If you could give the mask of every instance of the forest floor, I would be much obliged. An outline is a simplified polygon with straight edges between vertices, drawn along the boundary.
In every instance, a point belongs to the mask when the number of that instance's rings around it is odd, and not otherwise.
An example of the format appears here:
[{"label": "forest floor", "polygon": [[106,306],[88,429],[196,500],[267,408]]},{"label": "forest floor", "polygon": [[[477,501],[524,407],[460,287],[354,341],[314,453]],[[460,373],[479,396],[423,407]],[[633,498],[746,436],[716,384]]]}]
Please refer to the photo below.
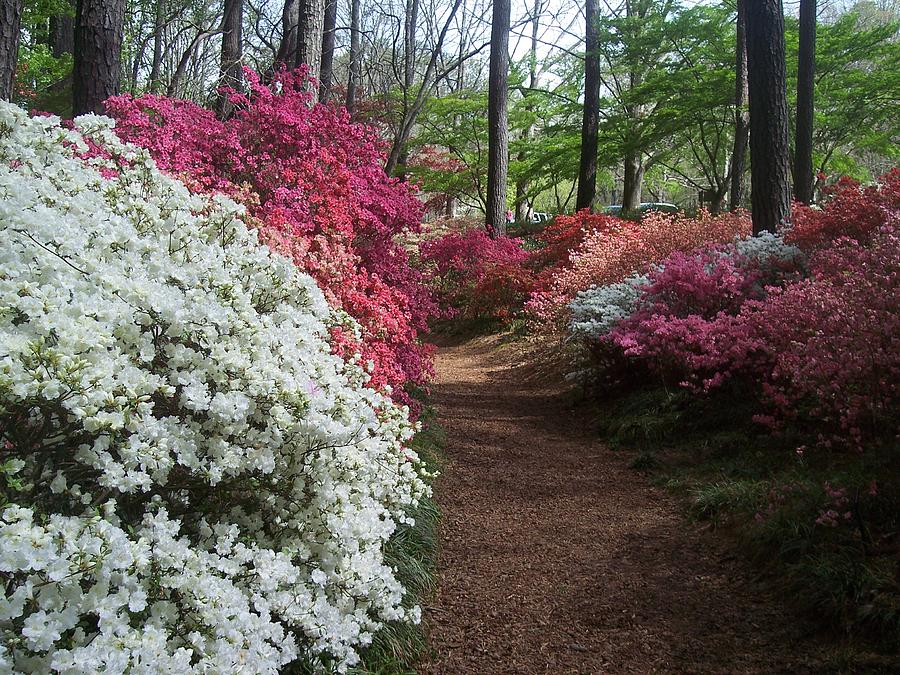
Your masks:
[{"label": "forest floor", "polygon": [[494,336],[444,342],[437,356],[437,376],[433,399],[447,438],[447,460],[435,489],[442,512],[438,592],[424,610],[432,653],[419,672],[439,674],[548,673],[786,673],[823,672],[823,645],[787,607],[758,581],[724,538],[686,520],[677,500],[628,467],[628,455],[604,448],[584,406],[578,406],[562,378],[536,371],[532,361]]}]

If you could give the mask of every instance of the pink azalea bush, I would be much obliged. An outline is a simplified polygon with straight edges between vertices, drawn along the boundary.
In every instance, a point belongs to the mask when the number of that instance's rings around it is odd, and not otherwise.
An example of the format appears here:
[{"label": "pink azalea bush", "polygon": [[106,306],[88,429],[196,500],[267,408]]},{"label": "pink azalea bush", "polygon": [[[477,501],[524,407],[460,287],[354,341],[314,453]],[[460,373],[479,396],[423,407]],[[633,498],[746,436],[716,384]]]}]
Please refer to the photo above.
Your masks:
[{"label": "pink azalea bush", "polygon": [[539,325],[555,328],[566,315],[566,307],[578,292],[590,287],[616,283],[633,273],[647,272],[651,265],[678,251],[689,251],[704,243],[713,242],[727,242],[750,231],[750,219],[743,213],[714,215],[702,210],[695,218],[680,214],[653,212],[646,214],[639,223],[602,215],[580,214],[582,232],[580,236],[569,233],[569,238],[575,245],[566,257],[558,256],[561,262],[540,275],[541,282],[526,304],[526,309]]},{"label": "pink azalea bush", "polygon": [[[862,448],[868,443],[897,438],[900,393],[900,207],[890,204],[892,183],[886,180],[866,209],[847,189],[821,211],[805,213],[803,237],[790,231],[784,239],[809,243],[808,258],[774,234],[748,238],[726,246],[704,246],[690,253],[674,253],[639,280],[600,287],[581,293],[571,305],[575,318],[573,329],[594,354],[602,353],[608,364],[610,351],[640,363],[668,380],[707,392],[735,378],[760,386],[760,421],[777,427],[787,422],[810,431],[822,446]],[[838,219],[848,212],[849,201],[859,217],[845,228],[852,236],[838,236]]]},{"label": "pink azalea bush", "polygon": [[410,265],[409,255],[396,238],[418,229],[422,206],[410,186],[383,174],[383,145],[371,129],[351,122],[344,109],[312,104],[303,70],[279,73],[268,86],[252,71],[245,71],[250,93],[229,95],[235,111],[227,120],[218,120],[214,113],[191,102],[150,95],[112,97],[106,104],[108,114],[116,120],[116,131],[122,139],[147,148],[161,169],[177,176],[194,189],[224,193],[245,205],[264,242],[287,256],[316,279],[330,303],[351,315],[361,327],[361,334],[342,324],[331,328],[338,351],[352,359],[355,355],[370,368],[374,388],[390,387],[396,399],[410,403],[403,386],[424,384],[431,374],[430,351],[419,339],[437,308],[419,272]]},{"label": "pink azalea bush", "polygon": [[516,240],[508,237],[491,238],[484,229],[475,228],[457,233],[451,233],[434,240],[423,242],[420,246],[420,259],[432,283],[438,298],[447,316],[456,316],[467,319],[483,318],[508,319],[513,317],[521,307],[533,283],[532,276],[526,265],[529,255]]}]

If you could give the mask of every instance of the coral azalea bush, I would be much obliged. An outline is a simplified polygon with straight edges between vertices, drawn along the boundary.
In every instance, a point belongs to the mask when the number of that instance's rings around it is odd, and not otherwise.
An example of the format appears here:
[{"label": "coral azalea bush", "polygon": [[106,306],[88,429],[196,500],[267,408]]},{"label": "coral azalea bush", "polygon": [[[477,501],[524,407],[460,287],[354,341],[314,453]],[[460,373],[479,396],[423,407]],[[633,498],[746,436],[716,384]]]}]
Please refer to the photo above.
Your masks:
[{"label": "coral azalea bush", "polygon": [[390,386],[400,401],[409,402],[402,389],[407,382],[421,386],[430,374],[429,349],[418,341],[436,307],[396,237],[418,228],[422,205],[407,185],[384,175],[382,146],[372,130],[350,122],[345,110],[313,104],[302,71],[280,73],[268,87],[248,69],[249,95],[231,94],[236,112],[224,121],[194,103],[149,95],[113,97],[105,104],[121,138],[147,148],[160,168],[205,191],[222,192],[246,205],[262,240],[286,255],[316,279],[329,301],[356,319],[358,331],[339,324],[333,328],[340,351],[349,355],[360,353],[364,362],[371,362],[373,387]]},{"label": "coral azalea bush", "polygon": [[541,325],[554,326],[566,315],[566,306],[578,293],[592,286],[617,283],[630,274],[647,272],[651,264],[659,262],[676,251],[688,251],[706,242],[726,242],[750,231],[750,219],[743,213],[714,215],[703,211],[695,217],[678,214],[651,212],[638,222],[580,212],[569,223],[567,219],[561,232],[553,231],[553,239],[548,243],[553,251],[568,242],[575,245],[566,255],[556,252],[552,257],[560,261],[541,273],[539,284],[525,307]]},{"label": "coral azalea bush", "polygon": [[[403,608],[404,590],[383,558],[385,541],[427,490],[419,460],[406,444],[413,431],[402,408],[366,384],[366,371],[334,354],[329,331],[353,323],[335,314],[311,277],[299,272],[291,261],[259,243],[259,231],[245,226],[245,210],[229,198],[192,195],[181,183],[160,173],[146,151],[119,142],[106,119],[86,115],[68,132],[53,118],[29,119],[22,110],[0,105],[0,226],[5,244],[0,254],[0,448],[0,669],[4,672],[273,672],[298,658],[318,669],[347,669],[384,621],[417,618],[417,610]],[[86,136],[96,152],[86,160]]]}]

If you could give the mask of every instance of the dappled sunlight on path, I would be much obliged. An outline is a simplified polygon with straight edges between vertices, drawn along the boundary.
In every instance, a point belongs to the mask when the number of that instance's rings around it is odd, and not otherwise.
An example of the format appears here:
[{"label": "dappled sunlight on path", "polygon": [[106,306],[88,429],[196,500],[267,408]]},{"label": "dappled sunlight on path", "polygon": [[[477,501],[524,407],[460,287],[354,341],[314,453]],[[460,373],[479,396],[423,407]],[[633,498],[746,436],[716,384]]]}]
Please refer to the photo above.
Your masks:
[{"label": "dappled sunlight on path", "polygon": [[716,538],[684,522],[676,502],[627,467],[627,458],[602,447],[585,415],[571,407],[563,383],[537,383],[520,368],[507,365],[495,339],[483,338],[443,347],[438,355],[434,402],[448,435],[447,462],[436,489],[444,517],[441,534],[440,591],[425,613],[434,655],[421,672],[440,674],[485,673],[627,673],[682,672],[736,673],[815,672],[812,650],[797,621],[754,583]]}]

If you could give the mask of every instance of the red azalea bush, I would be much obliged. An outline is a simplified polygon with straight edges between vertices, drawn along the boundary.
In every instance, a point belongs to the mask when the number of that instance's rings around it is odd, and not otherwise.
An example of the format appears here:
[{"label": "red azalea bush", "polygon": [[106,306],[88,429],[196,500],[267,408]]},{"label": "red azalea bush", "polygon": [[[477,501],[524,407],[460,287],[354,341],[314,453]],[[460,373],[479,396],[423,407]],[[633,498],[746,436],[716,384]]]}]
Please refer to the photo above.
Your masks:
[{"label": "red azalea bush", "polygon": [[880,178],[874,185],[863,187],[856,181],[848,177],[842,177],[838,182],[826,189],[827,201],[823,210],[796,203],[793,208],[793,227],[787,235],[787,240],[805,249],[826,245],[843,235],[863,242],[896,215],[900,207],[900,168],[895,168]]},{"label": "red azalea bush", "polygon": [[540,284],[526,304],[527,311],[538,323],[548,327],[556,327],[566,314],[565,308],[577,293],[592,286],[615,283],[636,272],[644,272],[676,251],[689,251],[706,242],[726,242],[751,231],[750,219],[745,213],[713,215],[702,210],[695,218],[680,214],[650,212],[637,222],[602,215],[578,214],[558,236],[558,242],[570,241],[575,245],[565,258],[559,253],[554,254],[561,262],[540,275]]},{"label": "red azalea bush", "polygon": [[450,233],[438,239],[423,242],[420,247],[421,262],[430,277],[437,296],[447,316],[460,316],[467,319],[482,318],[510,319],[519,311],[533,283],[532,275],[526,266],[529,255],[514,239],[507,237],[491,238],[484,229],[477,228],[458,233]]},{"label": "red azalea bush", "polygon": [[409,186],[383,174],[383,145],[371,128],[352,123],[343,109],[313,104],[303,70],[279,73],[270,85],[263,84],[255,73],[245,70],[250,93],[229,96],[236,111],[225,121],[192,102],[151,95],[113,97],[106,102],[107,114],[116,119],[118,136],[149,149],[159,166],[200,190],[223,192],[242,202],[257,221],[262,240],[293,259],[297,265],[314,276],[330,301],[358,320],[363,333],[359,336],[339,325],[333,329],[337,349],[349,357],[356,353],[372,365],[372,387],[392,386],[396,398],[409,403],[402,387],[406,384],[423,385],[430,373],[430,351],[418,339],[437,309],[430,293],[397,237],[418,229],[422,206]]}]

